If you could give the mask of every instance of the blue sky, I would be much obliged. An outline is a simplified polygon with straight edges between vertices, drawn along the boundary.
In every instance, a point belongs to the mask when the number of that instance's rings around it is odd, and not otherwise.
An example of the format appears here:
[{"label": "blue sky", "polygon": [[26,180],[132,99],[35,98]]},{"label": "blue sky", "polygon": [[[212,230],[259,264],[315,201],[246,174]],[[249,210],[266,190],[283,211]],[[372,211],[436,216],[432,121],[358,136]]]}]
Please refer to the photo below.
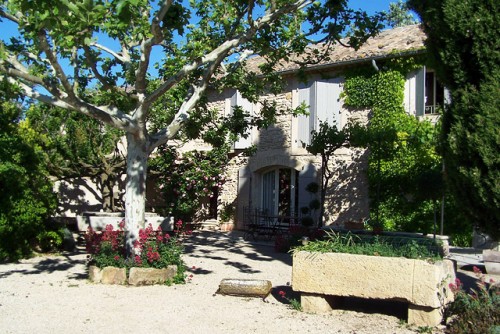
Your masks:
[{"label": "blue sky", "polygon": [[349,6],[353,9],[361,9],[366,11],[370,14],[373,14],[374,12],[381,11],[388,11],[390,2],[397,2],[397,0],[349,0]]}]

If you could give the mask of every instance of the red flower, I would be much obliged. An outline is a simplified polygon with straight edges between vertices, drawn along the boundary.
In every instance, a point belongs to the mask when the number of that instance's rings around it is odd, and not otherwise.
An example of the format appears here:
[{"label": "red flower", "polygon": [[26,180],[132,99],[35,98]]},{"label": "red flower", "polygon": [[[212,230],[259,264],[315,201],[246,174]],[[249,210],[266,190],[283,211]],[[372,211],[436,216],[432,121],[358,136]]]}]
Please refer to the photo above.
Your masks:
[{"label": "red flower", "polygon": [[121,258],[117,255],[116,254],[114,258],[115,260],[116,261],[117,261]]},{"label": "red flower", "polygon": [[286,294],[286,292],[282,290],[281,291],[280,289],[279,294],[282,298],[285,298]]}]

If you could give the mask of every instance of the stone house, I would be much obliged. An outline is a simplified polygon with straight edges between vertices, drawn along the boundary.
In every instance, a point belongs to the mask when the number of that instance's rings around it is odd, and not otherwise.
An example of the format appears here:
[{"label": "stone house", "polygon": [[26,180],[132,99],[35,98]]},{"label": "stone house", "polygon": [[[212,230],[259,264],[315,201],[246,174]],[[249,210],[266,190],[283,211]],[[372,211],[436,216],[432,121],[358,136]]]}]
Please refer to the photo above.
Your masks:
[{"label": "stone house", "polygon": [[[290,216],[300,215],[300,208],[308,205],[314,195],[305,189],[312,182],[321,183],[321,158],[310,154],[303,148],[303,143],[309,143],[311,130],[318,129],[320,120],[343,128],[351,119],[366,123],[370,110],[352,110],[344,106],[341,96],[344,80],[342,75],[345,69],[368,64],[376,66],[378,61],[392,57],[406,57],[425,53],[424,44],[425,36],[418,24],[384,31],[364,44],[359,50],[338,46],[330,50],[329,59],[307,68],[308,83],[301,83],[297,75],[298,66],[292,62],[275,69],[282,74],[286,87],[281,94],[262,96],[262,100],[275,100],[279,106],[294,108],[305,102],[309,107],[309,115],[295,117],[290,114],[279,116],[276,123],[267,129],[250,129],[248,138],[242,138],[234,144],[234,153],[226,171],[226,182],[218,197],[218,211],[232,209],[234,219],[232,228],[243,229],[247,213],[256,209],[269,215]],[[367,150],[342,148],[336,151],[332,162],[336,175],[326,192],[324,225],[341,225],[349,221],[358,221],[368,217],[369,207],[367,174]],[[412,73],[406,78],[404,103],[405,111],[414,116],[436,118],[436,106],[443,103],[446,96],[444,88],[437,83],[433,71],[424,67]],[[236,90],[227,91],[220,95],[209,95],[210,106],[226,114],[230,113],[232,106],[239,105],[249,112],[258,113],[260,104],[250,104]],[[252,145],[257,147],[256,153],[250,157],[245,157],[242,151]],[[258,66],[259,57],[250,60],[249,66]]]},{"label": "stone house", "polygon": [[[300,208],[308,206],[315,195],[319,200],[319,194],[314,195],[307,191],[307,186],[312,183],[321,184],[321,157],[308,154],[302,143],[309,143],[311,131],[318,129],[320,120],[343,128],[351,119],[364,123],[368,122],[370,110],[353,110],[345,107],[341,96],[344,82],[343,74],[346,69],[367,65],[377,66],[377,61],[390,58],[414,56],[425,52],[424,45],[425,35],[417,24],[385,31],[367,41],[359,50],[338,46],[329,50],[329,58],[307,68],[308,82],[302,84],[297,75],[299,66],[294,63],[285,63],[275,70],[281,72],[286,87],[280,95],[269,94],[261,96],[261,100],[273,100],[282,108],[295,108],[303,103],[309,106],[309,115],[295,117],[290,114],[279,115],[274,125],[266,129],[248,129],[248,138],[242,138],[236,142],[225,172],[225,183],[219,191],[217,201],[208,201],[204,211],[217,212],[217,217],[212,217],[211,224],[229,223],[229,228],[243,229],[248,212],[260,211],[272,216],[300,216]],[[342,148],[336,151],[331,163],[336,175],[326,192],[324,225],[341,225],[349,221],[358,221],[369,216],[368,183],[366,173],[368,165],[368,154],[366,150]],[[437,118],[436,106],[442,104],[446,98],[446,91],[436,80],[432,70],[424,67],[408,75],[405,84],[404,108],[410,114],[418,117]],[[61,218],[70,218],[85,211],[100,211],[99,192],[91,180],[83,179],[57,184],[57,190],[65,199],[66,206],[61,208]],[[238,105],[252,113],[258,113],[261,105],[248,102],[235,90],[227,90],[222,93],[209,93],[209,107],[226,115],[230,114],[233,106]],[[148,178],[148,211],[162,205],[153,181]],[[209,150],[209,146],[199,141],[193,141],[182,147],[180,151]],[[256,153],[249,157],[244,154],[244,149],[256,146]],[[249,66],[258,67],[259,56],[249,60]]]}]

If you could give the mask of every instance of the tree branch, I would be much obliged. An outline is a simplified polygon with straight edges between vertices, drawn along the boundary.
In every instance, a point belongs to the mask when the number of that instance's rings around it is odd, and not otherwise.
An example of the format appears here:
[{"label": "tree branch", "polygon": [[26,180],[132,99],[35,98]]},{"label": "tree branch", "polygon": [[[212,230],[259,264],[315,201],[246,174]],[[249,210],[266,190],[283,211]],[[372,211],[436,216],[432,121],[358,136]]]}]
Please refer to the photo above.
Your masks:
[{"label": "tree branch", "polygon": [[108,48],[107,47],[97,43],[91,43],[90,46],[92,46],[105,52],[108,53],[116,59],[119,63],[124,64],[130,64],[131,61],[129,56],[127,51],[126,53],[126,49],[122,44],[122,48],[123,56]]},{"label": "tree branch", "polygon": [[49,44],[47,38],[46,33],[43,29],[38,32],[38,36],[41,48],[45,53],[52,67],[56,73],[57,77],[60,81],[65,90],[66,94],[75,100],[76,98],[72,85],[69,82],[67,77],[58,61]]}]

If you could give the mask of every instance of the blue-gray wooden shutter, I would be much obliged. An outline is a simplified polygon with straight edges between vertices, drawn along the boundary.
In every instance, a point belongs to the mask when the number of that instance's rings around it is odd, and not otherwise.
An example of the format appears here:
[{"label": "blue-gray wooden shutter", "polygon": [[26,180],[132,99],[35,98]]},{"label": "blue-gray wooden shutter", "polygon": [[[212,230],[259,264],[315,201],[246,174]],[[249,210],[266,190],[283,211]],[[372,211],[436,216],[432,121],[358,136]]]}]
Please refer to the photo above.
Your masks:
[{"label": "blue-gray wooden shutter", "polygon": [[298,93],[298,100],[299,104],[304,103],[309,114],[310,115],[299,115],[297,122],[298,127],[297,132],[297,136],[296,143],[297,147],[302,147],[302,143],[308,144],[310,143],[311,121],[311,113],[314,109],[311,105],[311,85],[309,84],[300,83]]},{"label": "blue-gray wooden shutter", "polygon": [[[232,95],[231,102],[231,107],[239,106],[250,115],[253,116],[253,104],[246,99],[242,97],[240,93],[237,90],[233,96]],[[238,140],[234,144],[234,149],[246,149],[252,145],[252,129],[250,126],[246,131],[246,137],[240,136]]]},{"label": "blue-gray wooden shutter", "polygon": [[341,104],[340,99],[342,78],[334,78],[327,80],[320,80],[315,83],[315,105],[316,121],[314,126],[314,130],[318,130],[320,121],[328,123],[331,126],[335,124],[339,130],[342,126],[340,119],[340,114]]},{"label": "blue-gray wooden shutter", "polygon": [[423,116],[425,113],[425,72],[426,70],[425,65],[424,67],[417,71],[415,78],[415,85],[416,89],[415,96],[416,100],[415,101],[416,112],[416,116]]},{"label": "blue-gray wooden shutter", "polygon": [[244,214],[247,209],[247,214],[253,211],[252,196],[252,174],[249,168],[246,166],[239,169],[238,173],[237,196],[237,228],[244,228],[243,224],[248,224],[249,222],[244,220],[250,218]]}]

